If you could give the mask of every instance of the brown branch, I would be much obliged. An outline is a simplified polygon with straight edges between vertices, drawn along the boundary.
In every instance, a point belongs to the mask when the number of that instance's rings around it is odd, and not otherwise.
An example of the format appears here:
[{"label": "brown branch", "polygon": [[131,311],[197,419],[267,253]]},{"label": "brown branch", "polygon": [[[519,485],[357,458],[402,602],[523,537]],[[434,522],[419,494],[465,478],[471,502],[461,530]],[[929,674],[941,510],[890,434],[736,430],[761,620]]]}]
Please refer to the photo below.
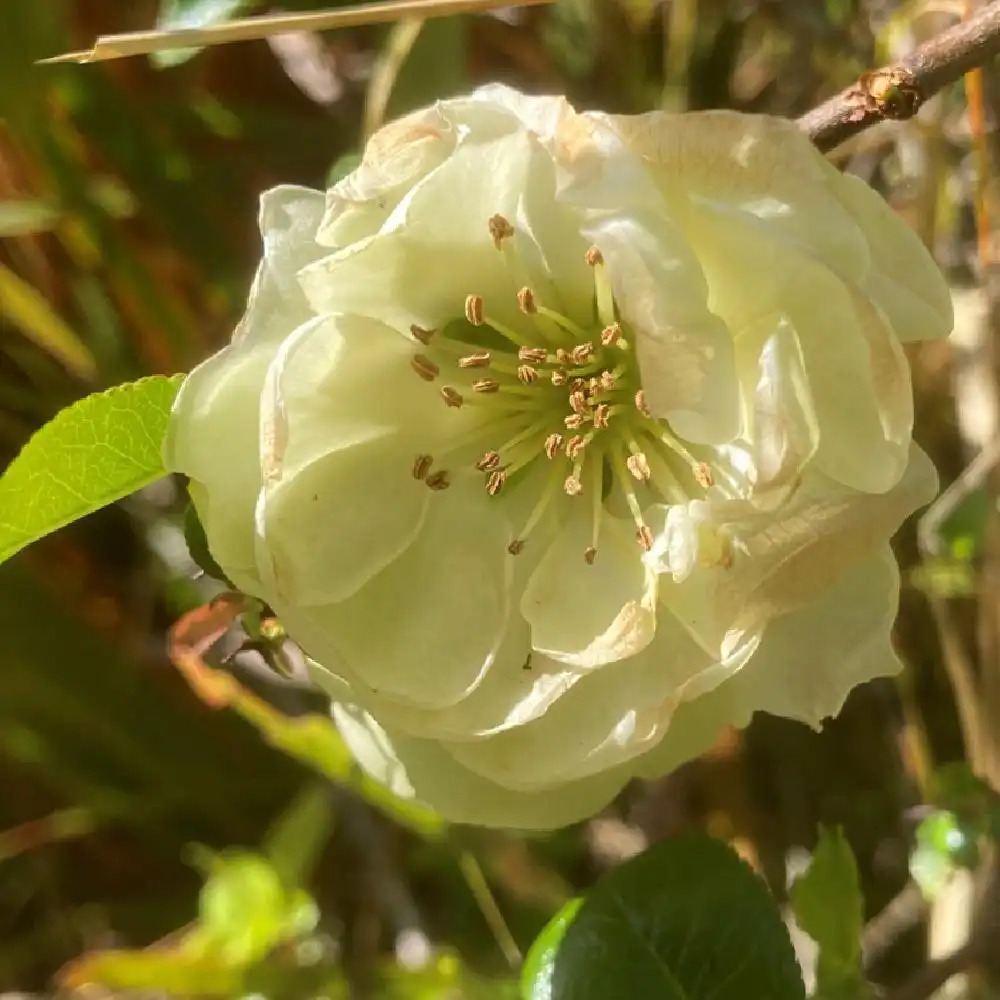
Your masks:
[{"label": "brown branch", "polygon": [[984,947],[982,941],[971,941],[949,955],[929,962],[900,988],[888,994],[886,1000],[927,1000],[953,976],[965,971],[982,959]]},{"label": "brown branch", "polygon": [[822,151],[828,151],[859,132],[881,121],[910,118],[936,92],[1000,54],[1000,0],[993,0],[966,20],[943,32],[919,47],[897,62],[875,71],[863,74],[855,84],[801,117],[797,122]]}]

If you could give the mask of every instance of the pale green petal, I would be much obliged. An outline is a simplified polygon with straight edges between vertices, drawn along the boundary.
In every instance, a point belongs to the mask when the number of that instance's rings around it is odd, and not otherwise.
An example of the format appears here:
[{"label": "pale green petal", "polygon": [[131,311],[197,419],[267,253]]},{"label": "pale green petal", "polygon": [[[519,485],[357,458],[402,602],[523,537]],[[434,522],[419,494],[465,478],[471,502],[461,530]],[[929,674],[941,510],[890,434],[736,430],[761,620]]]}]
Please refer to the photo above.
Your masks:
[{"label": "pale green petal", "polygon": [[686,199],[707,203],[724,212],[737,212],[756,217],[777,238],[825,262],[845,278],[859,280],[870,270],[871,255],[858,223],[837,199],[839,173],[827,162],[791,120],[716,110],[681,114],[656,112],[635,116],[607,116],[632,151],[642,157],[682,225]]},{"label": "pale green petal", "polygon": [[[840,576],[886,542],[910,513],[933,498],[938,483],[933,466],[921,450],[912,445],[910,461],[900,482],[886,494],[860,495],[820,477],[810,477],[778,512],[761,512],[741,501],[714,501],[711,506],[714,525],[732,537],[733,557],[730,567],[696,568],[686,580],[677,583],[665,575],[660,578],[659,601],[675,615],[708,651],[726,651],[755,634],[771,619],[814,600]],[[647,521],[656,534],[664,527],[666,514],[658,507],[647,512]]]},{"label": "pale green petal", "polygon": [[844,574],[815,601],[771,623],[758,650],[745,667],[709,693],[679,706],[661,743],[634,764],[638,776],[655,779],[710,748],[726,726],[745,727],[756,710],[787,717],[815,726],[838,713],[852,688],[869,680],[897,672],[900,664],[891,647],[890,636],[898,602],[899,576],[890,548],[885,546]]},{"label": "pale green petal", "polygon": [[678,436],[697,443],[722,443],[734,437],[739,427],[738,388],[731,335],[725,324],[706,307],[708,291],[702,269],[678,231],[662,212],[658,214],[643,212],[602,218],[587,228],[605,258],[620,317],[636,339],[636,349],[646,401],[653,413],[668,420]]},{"label": "pale green petal", "polygon": [[333,711],[337,726],[362,768],[401,797],[418,799],[435,810],[449,822],[491,827],[533,830],[550,830],[588,818],[596,813],[614,797],[630,777],[624,768],[604,772],[591,778],[536,792],[519,792],[504,788],[465,769],[436,742],[388,733],[363,711],[349,704],[334,704]]},{"label": "pale green petal", "polygon": [[445,744],[448,750],[463,766],[505,787],[524,790],[541,789],[617,767],[653,746],[668,726],[673,710],[682,698],[685,685],[715,665],[713,661],[670,616],[662,616],[654,641],[635,657],[591,671],[536,720],[482,741]]},{"label": "pale green petal", "polygon": [[260,222],[265,252],[251,292],[246,315],[234,334],[233,343],[194,369],[185,381],[175,403],[164,447],[164,467],[191,477],[191,492],[207,535],[210,552],[236,585],[254,594],[261,591],[254,553],[254,510],[261,483],[257,430],[262,389],[267,369],[283,339],[311,315],[294,274],[320,254],[312,239],[324,205],[322,193],[284,186],[264,194],[261,200]]},{"label": "pale green petal", "polygon": [[858,178],[850,175],[839,175],[834,186],[835,192],[864,234],[870,246],[873,264],[864,289],[888,316],[897,337],[904,342],[940,338],[949,334],[953,326],[952,302],[947,284],[940,270],[915,233],[907,227],[880,195]]},{"label": "pale green petal", "polygon": [[[467,295],[483,295],[487,315],[517,328],[526,322],[517,305],[516,294],[523,281],[505,262],[505,255],[495,248],[489,232],[489,219],[498,212],[517,226],[523,194],[535,172],[552,177],[552,163],[536,139],[521,130],[508,135],[466,142],[459,154],[446,160],[408,191],[377,237],[361,241],[310,266],[299,276],[306,294],[316,311],[349,312],[378,319],[397,329],[407,330],[412,322],[431,329],[463,316]],[[530,251],[530,233],[520,232],[518,237]]]},{"label": "pale green petal", "polygon": [[373,431],[369,440],[357,436],[298,469],[295,475],[266,486],[258,505],[258,569],[274,600],[302,606],[314,606],[345,599],[356,593],[411,545],[420,530],[433,497],[430,489],[411,475],[415,450],[407,437],[387,432]]},{"label": "pale green petal", "polygon": [[510,606],[510,555],[505,551],[511,537],[503,515],[476,484],[466,481],[441,492],[431,492],[431,501],[423,526],[410,547],[346,601],[313,607],[277,604],[275,610],[291,635],[309,655],[336,673],[340,663],[374,695],[426,708],[440,708],[454,704],[469,693],[491,667],[506,632]]},{"label": "pale green petal", "polygon": [[736,344],[738,369],[747,373],[756,371],[756,381],[749,393],[745,434],[751,445],[755,493],[791,486],[813,456],[818,446],[820,432],[799,339],[793,327],[782,317],[776,321],[769,317],[745,328]]},{"label": "pale green petal", "polygon": [[630,657],[651,642],[656,626],[656,576],[643,564],[633,525],[606,516],[601,520],[597,559],[589,566],[583,556],[592,540],[591,521],[588,506],[575,507],[534,570],[521,597],[521,612],[531,627],[533,648],[564,664],[586,669]]},{"label": "pale green petal", "polygon": [[[531,721],[541,715],[582,676],[582,672],[571,670],[541,655],[531,652],[527,625],[517,617],[513,616],[491,666],[479,684],[464,698],[452,705],[439,709],[420,708],[371,693],[355,678],[347,677],[353,684],[353,696],[368,710],[377,714],[382,723],[398,733],[422,738],[456,740],[480,739]],[[311,659],[309,665],[312,679],[336,700],[343,698],[345,680]]]},{"label": "pale green petal", "polygon": [[[709,306],[729,324],[739,339],[757,336],[761,343],[784,322],[797,335],[820,432],[816,461],[827,474],[853,488],[882,493],[897,480],[905,464],[912,418],[909,376],[906,360],[883,318],[824,265],[783,240],[756,218],[702,206],[691,213],[688,233],[704,267],[710,290]],[[754,355],[753,347],[742,347],[741,358]]]}]

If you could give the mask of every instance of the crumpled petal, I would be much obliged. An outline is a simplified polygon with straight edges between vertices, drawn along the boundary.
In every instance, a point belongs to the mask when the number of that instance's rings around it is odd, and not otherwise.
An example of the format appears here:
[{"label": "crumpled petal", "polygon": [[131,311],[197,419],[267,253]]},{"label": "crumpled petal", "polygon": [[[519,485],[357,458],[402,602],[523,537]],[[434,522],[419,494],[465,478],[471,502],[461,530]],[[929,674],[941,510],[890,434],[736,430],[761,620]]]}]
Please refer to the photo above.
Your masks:
[{"label": "crumpled petal", "polygon": [[389,733],[363,710],[345,703],[333,705],[333,716],[339,730],[361,767],[371,776],[403,798],[415,798],[429,806],[450,822],[529,830],[546,830],[576,822],[596,813],[618,793],[630,776],[625,768],[613,769],[586,779],[535,792],[520,792],[504,788],[463,768],[439,743]]},{"label": "crumpled petal", "polygon": [[837,715],[851,690],[864,682],[899,671],[901,665],[891,646],[891,631],[898,603],[899,575],[891,550],[885,546],[847,571],[815,601],[772,622],[754,656],[730,678],[709,692],[679,706],[662,741],[634,764],[637,776],[653,778],[668,772],[708,749],[726,727],[745,728],[756,711],[797,719],[817,728],[824,719]]},{"label": "crumpled petal", "polygon": [[[590,672],[569,690],[538,719],[485,740],[446,744],[446,749],[462,765],[504,787],[525,790],[551,787],[618,766],[652,746],[668,725],[675,704],[680,701],[685,685],[714,666],[714,661],[695,644],[676,621],[664,615],[652,642],[635,656]],[[724,673],[714,683],[721,683]]]},{"label": "crumpled petal", "polygon": [[210,551],[235,584],[250,593],[259,594],[261,586],[255,560],[254,510],[261,481],[256,427],[261,393],[268,366],[284,338],[312,315],[295,279],[296,272],[320,253],[312,240],[322,212],[323,196],[318,192],[292,187],[278,187],[261,197],[260,224],[265,252],[252,289],[246,315],[234,335],[233,342],[193,370],[185,380],[175,402],[163,450],[165,469],[182,472],[191,477],[191,495],[205,530]]}]

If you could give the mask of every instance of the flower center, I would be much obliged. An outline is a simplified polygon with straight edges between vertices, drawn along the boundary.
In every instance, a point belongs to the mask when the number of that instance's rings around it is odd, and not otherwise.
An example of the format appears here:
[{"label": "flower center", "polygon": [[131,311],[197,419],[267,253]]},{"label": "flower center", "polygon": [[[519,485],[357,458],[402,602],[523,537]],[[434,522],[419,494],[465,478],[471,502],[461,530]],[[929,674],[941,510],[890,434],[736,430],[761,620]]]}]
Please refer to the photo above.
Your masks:
[{"label": "flower center", "polygon": [[[489,496],[499,498],[536,463],[547,463],[552,469],[520,531],[507,548],[513,556],[522,551],[532,531],[555,504],[590,502],[591,542],[583,556],[590,565],[597,556],[604,505],[613,492],[623,498],[634,522],[637,543],[648,552],[654,538],[642,512],[649,502],[686,503],[693,493],[701,495],[713,482],[712,469],[693,455],[662,420],[655,418],[646,405],[633,337],[619,318],[603,255],[595,245],[585,255],[595,281],[591,325],[583,326],[540,301],[530,286],[522,286],[517,293],[518,309],[525,321],[516,330],[492,315],[480,294],[467,295],[464,320],[436,331],[410,327],[421,348],[410,360],[414,372],[425,381],[438,384],[438,393],[446,407],[481,407],[484,419],[476,422],[473,444],[483,448],[472,465]],[[414,460],[413,475],[432,489],[446,489],[452,480],[448,470],[434,470],[434,457],[424,454]],[[505,217],[491,217],[488,228],[496,248],[507,255],[513,273],[520,274],[510,241],[515,231]]]}]

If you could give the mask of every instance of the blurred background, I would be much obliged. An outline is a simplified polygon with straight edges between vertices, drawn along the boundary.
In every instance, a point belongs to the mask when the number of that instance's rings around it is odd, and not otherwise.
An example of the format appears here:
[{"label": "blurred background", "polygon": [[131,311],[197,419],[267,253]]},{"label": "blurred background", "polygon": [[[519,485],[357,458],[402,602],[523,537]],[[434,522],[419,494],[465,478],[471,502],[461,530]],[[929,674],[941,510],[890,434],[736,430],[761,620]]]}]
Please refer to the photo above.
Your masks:
[{"label": "blurred background", "polygon": [[[609,810],[585,824],[545,837],[435,828],[407,816],[388,817],[346,764],[331,784],[269,743],[235,712],[210,708],[191,690],[167,657],[167,628],[214,592],[187,554],[181,485],[164,481],[47,539],[0,568],[0,992],[49,995],[59,969],[66,985],[80,980],[80,956],[159,943],[153,951],[104,955],[120,988],[234,996],[515,997],[516,960],[563,901],[648,844],[682,830],[702,829],[732,841],[780,897],[815,843],[818,824],[843,827],[857,855],[867,905],[866,960],[876,983],[903,982],[929,955],[958,946],[991,899],[1000,735],[1000,553],[995,497],[1000,281],[993,201],[1000,77],[991,66],[933,99],[914,123],[884,123],[834,152],[834,160],[880,190],[935,252],[954,289],[957,323],[952,340],[913,351],[918,438],[953,488],[922,525],[898,536],[905,583],[897,635],[907,673],[857,690],[839,719],[817,734],[795,723],[763,717],[662,781],[631,786]],[[97,35],[146,28],[186,14],[210,18],[277,10],[254,0],[4,0],[0,7],[0,467],[60,408],[89,392],[147,374],[185,371],[226,341],[241,311],[259,252],[255,205],[261,189],[281,181],[322,187],[351,168],[367,135],[389,117],[492,79],[567,96],[578,107],[620,112],[725,107],[795,116],[966,15],[974,4],[945,0],[561,0],[553,6],[279,37],[168,57],[85,66],[35,66],[35,59],[89,46]],[[264,701],[291,715],[322,709],[260,642],[232,652],[231,669]],[[288,864],[300,872],[303,895],[276,903],[268,871]],[[991,996],[986,973],[959,981],[947,995]]]}]

